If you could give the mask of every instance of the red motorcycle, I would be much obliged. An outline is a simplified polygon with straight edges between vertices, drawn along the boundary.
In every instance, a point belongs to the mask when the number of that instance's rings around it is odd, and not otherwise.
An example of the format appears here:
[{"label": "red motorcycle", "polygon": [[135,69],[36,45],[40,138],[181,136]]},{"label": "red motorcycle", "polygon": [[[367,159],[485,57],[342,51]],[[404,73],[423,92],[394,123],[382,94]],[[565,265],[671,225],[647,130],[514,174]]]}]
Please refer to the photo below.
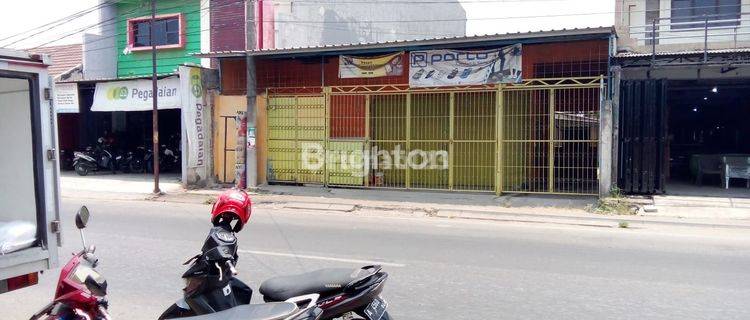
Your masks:
[{"label": "red motorcycle", "polygon": [[31,317],[30,320],[44,319],[49,320],[66,320],[70,319],[89,320],[111,320],[107,310],[108,303],[106,299],[107,282],[95,269],[98,264],[98,260],[94,254],[95,246],[87,247],[83,230],[88,222],[90,211],[84,206],[78,210],[75,219],[76,226],[79,230],[83,246],[83,250],[75,254],[61,271],[53,301]]}]

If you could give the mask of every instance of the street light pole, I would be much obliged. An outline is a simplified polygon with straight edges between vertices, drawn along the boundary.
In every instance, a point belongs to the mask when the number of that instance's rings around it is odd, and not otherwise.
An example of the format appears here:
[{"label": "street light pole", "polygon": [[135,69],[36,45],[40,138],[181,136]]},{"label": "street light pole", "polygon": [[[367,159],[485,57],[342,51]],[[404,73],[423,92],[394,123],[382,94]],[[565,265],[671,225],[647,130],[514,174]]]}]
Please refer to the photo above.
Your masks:
[{"label": "street light pole", "polygon": [[149,31],[149,40],[151,44],[152,54],[152,100],[153,104],[152,117],[152,126],[153,130],[152,134],[153,146],[153,155],[152,159],[153,163],[154,183],[154,188],[153,192],[158,195],[161,191],[159,185],[159,172],[160,168],[159,163],[160,148],[159,143],[158,115],[157,82],[157,59],[156,42],[154,38],[155,31],[154,33],[156,18],[156,0],[151,0],[151,10],[152,8]]}]

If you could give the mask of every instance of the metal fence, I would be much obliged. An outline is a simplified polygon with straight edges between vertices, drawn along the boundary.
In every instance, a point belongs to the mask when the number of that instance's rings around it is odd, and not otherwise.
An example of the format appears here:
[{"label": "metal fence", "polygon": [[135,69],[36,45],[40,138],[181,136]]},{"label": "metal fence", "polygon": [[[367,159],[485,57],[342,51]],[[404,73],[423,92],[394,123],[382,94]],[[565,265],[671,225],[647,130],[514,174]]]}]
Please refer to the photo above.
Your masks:
[{"label": "metal fence", "polygon": [[598,186],[599,109],[604,83],[602,77],[525,80],[522,84],[469,87],[415,88],[393,85],[324,87],[319,94],[290,94],[288,88],[268,91],[268,172],[270,182],[317,183],[336,186],[494,192],[596,194]]},{"label": "metal fence", "polygon": [[[650,46],[652,58],[655,60],[659,52],[657,46],[674,44],[681,45],[700,44],[703,52],[703,63],[708,62],[709,56],[710,42],[720,42],[731,43],[731,45],[722,45],[717,47],[723,49],[738,48],[738,42],[745,42],[750,41],[750,12],[741,12],[748,5],[724,5],[724,9],[732,9],[737,11],[732,13],[725,13],[690,15],[683,15],[676,17],[663,17],[648,20],[646,24],[628,26],[628,37],[634,40],[640,45],[646,45]],[[695,9],[714,9],[708,7]]]}]

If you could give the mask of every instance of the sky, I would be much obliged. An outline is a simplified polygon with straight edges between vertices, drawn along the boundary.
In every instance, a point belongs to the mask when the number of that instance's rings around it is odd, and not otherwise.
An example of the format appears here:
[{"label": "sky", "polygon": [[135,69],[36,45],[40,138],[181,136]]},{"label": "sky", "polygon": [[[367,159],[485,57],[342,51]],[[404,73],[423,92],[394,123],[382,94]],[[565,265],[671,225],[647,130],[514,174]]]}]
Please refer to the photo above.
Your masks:
[{"label": "sky", "polygon": [[[612,26],[614,21],[614,0],[460,0],[467,14],[467,35],[533,31],[580,27]],[[23,0],[6,4],[6,8],[0,12],[0,39],[2,39],[95,6],[98,0]],[[61,26],[50,29],[23,41],[14,42],[23,38],[23,36],[0,41],[0,46],[8,46],[14,48],[31,48],[55,40],[51,45],[77,43],[82,42],[80,33],[56,40],[75,31],[83,29],[96,23],[97,15],[95,11]]]}]

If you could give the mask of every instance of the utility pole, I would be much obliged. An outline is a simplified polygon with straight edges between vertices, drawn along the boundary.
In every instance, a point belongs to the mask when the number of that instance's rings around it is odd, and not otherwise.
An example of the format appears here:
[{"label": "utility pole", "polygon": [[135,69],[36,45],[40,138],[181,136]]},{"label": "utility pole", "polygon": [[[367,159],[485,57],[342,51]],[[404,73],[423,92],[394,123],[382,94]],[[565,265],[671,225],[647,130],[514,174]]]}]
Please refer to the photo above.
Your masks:
[{"label": "utility pole", "polygon": [[153,192],[156,194],[160,194],[159,179],[159,172],[160,168],[159,163],[160,148],[159,141],[158,115],[157,82],[157,59],[156,42],[154,37],[155,31],[154,33],[156,18],[156,0],[151,0],[151,10],[152,8],[149,31],[149,40],[151,44],[152,54],[152,100],[153,104],[152,117],[152,126],[153,130],[152,134],[153,146],[153,158],[154,188]]},{"label": "utility pole", "polygon": [[[257,149],[254,143],[250,141],[255,141],[256,137],[257,114],[256,113],[256,74],[254,56],[246,55],[247,79],[247,107],[246,111],[247,121],[247,137],[248,145],[246,149],[246,180],[248,189],[252,189],[257,188],[258,183],[257,174]],[[263,5],[255,1],[248,1],[246,8],[246,50],[252,50],[256,48],[257,36],[255,9],[254,4]]]}]

